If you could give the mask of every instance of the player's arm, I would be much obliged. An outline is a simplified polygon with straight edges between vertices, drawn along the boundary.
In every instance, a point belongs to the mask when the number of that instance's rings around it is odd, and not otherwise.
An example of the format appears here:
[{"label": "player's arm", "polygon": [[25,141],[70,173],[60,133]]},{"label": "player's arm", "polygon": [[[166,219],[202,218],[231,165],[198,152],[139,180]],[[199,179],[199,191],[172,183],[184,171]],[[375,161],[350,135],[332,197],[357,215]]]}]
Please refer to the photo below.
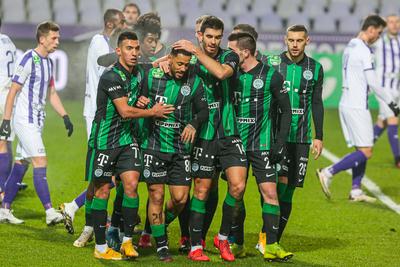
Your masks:
[{"label": "player's arm", "polygon": [[69,138],[72,135],[73,131],[73,125],[65,109],[57,92],[54,86],[54,81],[52,77],[49,88],[49,100],[51,105],[56,112],[63,118],[65,127],[68,132],[67,134]]},{"label": "player's arm", "polygon": [[193,106],[193,118],[186,126],[183,131],[181,135],[181,140],[184,142],[188,142],[193,143],[195,139],[196,132],[197,132],[201,125],[207,121],[209,117],[209,113],[208,104],[206,99],[204,90],[203,83],[201,82],[195,93],[194,97]]},{"label": "player's arm", "polygon": [[133,107],[128,105],[128,98],[122,84],[119,82],[118,77],[113,76],[108,79],[101,77],[99,84],[99,90],[104,90],[108,97],[110,97],[120,116],[125,119],[130,118],[160,117],[164,118],[174,110],[174,107],[171,105],[165,105],[162,103],[156,103],[152,108],[148,109],[144,109]]},{"label": "player's arm", "polygon": [[238,56],[233,52],[229,55],[225,63],[222,64],[218,62],[204,53],[204,52],[201,48],[196,46],[191,42],[187,40],[180,40],[173,45],[173,48],[179,49],[183,49],[191,53],[196,56],[199,62],[213,75],[220,80],[224,80],[232,76],[235,72],[235,70],[238,64],[239,60]]},{"label": "player's arm", "polygon": [[271,82],[271,91],[274,99],[277,103],[280,111],[280,123],[276,137],[275,143],[271,145],[270,154],[270,163],[274,164],[282,160],[284,153],[284,148],[289,131],[291,123],[292,114],[291,113],[291,106],[289,97],[286,89],[283,84],[284,83],[283,78],[279,73],[275,71],[272,77]]},{"label": "player's arm", "polygon": [[10,137],[11,133],[11,122],[10,122],[14,104],[17,93],[21,90],[22,86],[21,84],[14,82],[13,82],[8,92],[6,100],[5,107],[2,124],[1,123],[0,130],[0,139],[2,139],[6,140]]},{"label": "player's arm", "polygon": [[312,153],[314,154],[314,158],[317,159],[322,152],[323,146],[323,129],[324,111],[322,95],[323,83],[324,74],[322,66],[321,67],[318,74],[318,78],[313,91],[312,98],[312,114],[315,130],[315,138],[312,145]]},{"label": "player's arm", "polygon": [[97,59],[97,63],[99,66],[108,67],[114,64],[118,61],[118,57],[116,53],[117,52],[112,52],[107,54],[99,56]]}]

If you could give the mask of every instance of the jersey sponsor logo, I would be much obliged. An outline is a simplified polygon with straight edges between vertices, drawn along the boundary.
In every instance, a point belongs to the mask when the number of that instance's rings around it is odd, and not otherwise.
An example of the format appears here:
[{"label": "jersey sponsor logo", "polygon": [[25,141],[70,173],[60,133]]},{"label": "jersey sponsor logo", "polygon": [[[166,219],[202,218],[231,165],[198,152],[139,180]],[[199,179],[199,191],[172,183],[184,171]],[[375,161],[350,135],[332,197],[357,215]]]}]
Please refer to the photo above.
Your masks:
[{"label": "jersey sponsor logo", "polygon": [[98,166],[104,167],[104,164],[107,164],[109,159],[109,156],[105,154],[101,153],[100,153],[97,159],[98,163]]},{"label": "jersey sponsor logo", "polygon": [[199,147],[194,147],[193,150],[194,159],[198,160],[199,159],[197,158],[202,156],[203,148]]},{"label": "jersey sponsor logo", "polygon": [[160,172],[153,172],[152,171],[151,176],[155,178],[162,177],[167,175],[167,171],[164,171]]},{"label": "jersey sponsor logo", "polygon": [[209,109],[218,109],[220,105],[219,106],[219,102],[212,102],[214,103],[210,103],[208,106]]},{"label": "jersey sponsor logo", "polygon": [[102,176],[103,172],[103,170],[101,169],[96,169],[94,173],[96,177],[98,177]]},{"label": "jersey sponsor logo", "polygon": [[311,80],[313,77],[313,73],[309,70],[305,70],[303,73],[303,78],[307,80]]},{"label": "jersey sponsor logo", "polygon": [[145,169],[144,168],[143,175],[145,178],[151,177],[150,176],[151,172],[149,171],[151,170]]},{"label": "jersey sponsor logo", "polygon": [[270,57],[269,56],[269,61],[271,65],[276,66],[280,64],[281,64],[281,59],[279,55],[275,55]]},{"label": "jersey sponsor logo", "polygon": [[290,81],[284,81],[283,84],[283,89],[287,90],[285,91],[290,91],[291,83]]},{"label": "jersey sponsor logo", "polygon": [[192,163],[192,171],[196,172],[197,171],[199,170],[199,164],[197,163]]},{"label": "jersey sponsor logo", "polygon": [[190,86],[186,85],[185,85],[181,87],[181,94],[184,96],[188,96],[190,94],[191,90]]},{"label": "jersey sponsor logo", "polygon": [[292,108],[292,114],[297,115],[303,115],[304,113],[304,109],[294,108]]},{"label": "jersey sponsor logo", "polygon": [[105,172],[104,171],[103,176],[107,177],[111,177],[112,176],[112,172]]},{"label": "jersey sponsor logo", "polygon": [[264,85],[264,83],[262,79],[258,78],[254,80],[253,83],[253,87],[257,89],[261,89]]},{"label": "jersey sponsor logo", "polygon": [[174,123],[166,122],[158,120],[156,120],[155,123],[155,125],[166,128],[172,128],[176,129],[180,128],[181,124],[179,123]]},{"label": "jersey sponsor logo", "polygon": [[121,89],[123,88],[119,85],[117,85],[115,86],[110,87],[106,90],[109,92],[110,92],[116,91]]},{"label": "jersey sponsor logo", "polygon": [[256,119],[254,118],[248,118],[238,117],[237,120],[238,123],[247,124],[254,124],[256,123]]},{"label": "jersey sponsor logo", "polygon": [[163,77],[164,73],[160,68],[155,68],[157,69],[153,69],[152,72],[152,76],[156,78],[160,78]]},{"label": "jersey sponsor logo", "polygon": [[167,103],[168,99],[167,97],[159,95],[156,95],[155,98],[156,102],[163,103]]},{"label": "jersey sponsor logo", "polygon": [[241,94],[242,96],[241,92],[237,91],[234,91],[234,105],[239,105],[241,101]]},{"label": "jersey sponsor logo", "polygon": [[300,161],[308,162],[308,158],[302,157],[300,157]]}]

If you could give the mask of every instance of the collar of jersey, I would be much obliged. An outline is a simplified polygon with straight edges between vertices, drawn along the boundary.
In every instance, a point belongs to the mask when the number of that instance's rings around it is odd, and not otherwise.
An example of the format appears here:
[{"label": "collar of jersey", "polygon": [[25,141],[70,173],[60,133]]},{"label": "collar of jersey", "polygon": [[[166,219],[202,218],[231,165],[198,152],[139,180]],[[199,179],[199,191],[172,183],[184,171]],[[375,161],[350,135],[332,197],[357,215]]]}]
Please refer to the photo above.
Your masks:
[{"label": "collar of jersey", "polygon": [[287,57],[286,52],[288,51],[284,51],[281,55],[282,60],[289,65],[294,64],[298,65],[302,65],[305,61],[307,57],[307,55],[305,52],[304,55],[303,59],[296,63],[291,60],[291,59]]},{"label": "collar of jersey", "polygon": [[130,78],[132,74],[133,73],[131,73],[122,66],[118,60],[117,63],[114,65],[116,68],[124,73],[126,77],[130,79]]}]

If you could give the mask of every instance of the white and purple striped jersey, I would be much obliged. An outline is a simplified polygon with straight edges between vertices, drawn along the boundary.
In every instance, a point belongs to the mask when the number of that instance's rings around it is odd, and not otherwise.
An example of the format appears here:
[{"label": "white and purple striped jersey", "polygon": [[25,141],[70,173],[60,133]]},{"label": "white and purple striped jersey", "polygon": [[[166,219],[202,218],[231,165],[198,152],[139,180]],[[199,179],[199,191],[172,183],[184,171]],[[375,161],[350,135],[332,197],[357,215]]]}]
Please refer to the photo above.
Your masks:
[{"label": "white and purple striped jersey", "polygon": [[375,44],[374,50],[376,61],[376,70],[379,83],[382,88],[385,88],[397,90],[400,89],[400,35],[395,37],[391,37],[386,33],[381,35],[381,37]]},{"label": "white and purple striped jersey", "polygon": [[44,126],[45,112],[45,108],[47,92],[50,86],[54,86],[53,69],[53,63],[49,57],[42,57],[33,49],[25,52],[16,66],[15,72],[12,81],[21,85],[22,85],[22,88],[16,97],[14,116],[14,120],[18,120],[19,122],[30,123],[40,127]]},{"label": "white and purple striped jersey", "polygon": [[97,64],[97,59],[101,56],[109,53],[113,51],[113,50],[109,43],[109,37],[102,34],[96,34],[92,39],[88,49],[87,63],[86,68],[86,85],[84,106],[84,110],[83,115],[86,117],[95,117],[96,107],[97,89],[100,77],[106,68]]},{"label": "white and purple striped jersey", "polygon": [[11,84],[11,79],[13,75],[15,66],[16,54],[16,48],[14,44],[8,36],[3,34],[0,34],[0,91],[2,91],[6,89],[9,90],[8,89]]}]

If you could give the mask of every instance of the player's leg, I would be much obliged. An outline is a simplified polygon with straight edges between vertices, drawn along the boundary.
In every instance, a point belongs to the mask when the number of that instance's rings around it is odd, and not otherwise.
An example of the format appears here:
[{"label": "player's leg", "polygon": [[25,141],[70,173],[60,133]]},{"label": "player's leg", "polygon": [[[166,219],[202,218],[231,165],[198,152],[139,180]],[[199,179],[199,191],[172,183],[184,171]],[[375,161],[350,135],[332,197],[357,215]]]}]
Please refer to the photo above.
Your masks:
[{"label": "player's leg", "polygon": [[113,209],[111,217],[111,222],[106,232],[106,239],[108,246],[112,248],[117,251],[120,251],[121,241],[124,235],[124,222],[122,214],[122,207],[124,195],[124,188],[123,184],[120,180],[120,178],[115,178],[116,188],[116,193],[115,198],[113,204]]},{"label": "player's leg", "polygon": [[188,191],[187,200],[184,207],[178,216],[180,229],[181,233],[181,237],[179,242],[179,246],[178,250],[182,253],[186,253],[190,251],[190,236],[189,229],[190,209],[190,195]]},{"label": "player's leg", "polygon": [[10,164],[12,160],[8,151],[7,145],[7,141],[3,140],[0,140],[0,195],[0,201],[2,201],[2,198],[4,189],[4,185],[9,175],[11,170],[10,168]]},{"label": "player's leg", "polygon": [[75,214],[79,209],[81,207],[85,204],[86,194],[87,190],[84,190],[83,192],[76,197],[73,201],[66,203],[62,203],[59,208],[60,208],[61,212],[65,218],[65,227],[68,233],[70,234],[74,234],[73,219],[74,221]]},{"label": "player's leg", "polygon": [[[189,225],[191,248],[188,258],[194,261],[209,261],[210,259],[203,253],[206,234],[211,222],[214,212],[207,214],[206,205],[215,174],[216,152],[216,142],[204,140],[198,138],[194,147],[192,155],[192,172],[191,176],[194,177],[193,194],[190,205],[190,214]],[[209,222],[205,225],[206,215],[210,215]],[[212,210],[215,207],[211,207]]]},{"label": "player's leg", "polygon": [[345,156],[336,163],[320,170],[317,170],[317,175],[324,193],[329,199],[331,195],[329,188],[334,175],[342,171],[349,169],[357,168],[357,166],[361,166],[372,156],[373,136],[372,118],[368,110],[342,109],[339,112],[343,133],[349,146],[353,146],[357,147],[357,150]]},{"label": "player's leg", "polygon": [[235,259],[231,251],[228,240],[228,236],[231,230],[232,224],[239,213],[235,213],[236,209],[235,207],[242,201],[246,183],[247,171],[247,160],[243,146],[240,138],[232,137],[218,142],[218,144],[221,166],[224,171],[227,178],[228,186],[228,191],[223,204],[221,226],[218,234],[214,239],[214,245],[219,249],[222,259],[229,261],[234,261]]},{"label": "player's leg", "polygon": [[[89,182],[88,187],[86,191],[84,206],[85,206],[85,224],[82,232],[78,238],[74,241],[73,245],[76,247],[84,247],[90,242],[93,240],[94,232],[93,227],[92,208],[92,204],[94,196],[94,186],[93,182]],[[89,156],[89,151],[88,154]]]},{"label": "player's leg", "polygon": [[218,170],[213,176],[211,186],[209,190],[208,197],[206,203],[205,210],[206,210],[203,227],[202,230],[202,240],[203,248],[205,247],[207,234],[210,227],[216,211],[218,205],[219,197],[219,189],[218,185],[220,173]]},{"label": "player's leg", "polygon": [[395,166],[400,169],[400,151],[398,133],[398,127],[399,121],[397,117],[392,116],[387,119],[387,133],[389,141],[390,146],[394,157]]},{"label": "player's leg", "polygon": [[149,200],[147,197],[146,205],[146,216],[144,229],[141,235],[139,240],[138,245],[141,248],[148,248],[152,247],[151,240],[151,230],[149,216],[148,218],[147,214],[149,214],[148,210],[149,204]]},{"label": "player's leg", "polygon": [[[374,143],[377,141],[387,127],[387,120],[386,122],[387,117],[387,113],[388,109],[391,113],[391,111],[390,109],[384,101],[378,98],[379,110],[379,114],[376,122],[373,129],[374,139]],[[387,106],[387,110],[386,108]]]},{"label": "player's leg", "polygon": [[170,198],[167,202],[165,206],[165,222],[166,226],[173,222],[174,219],[181,213],[185,206],[187,201],[188,201],[188,198],[190,187],[186,185],[171,185],[170,183],[169,188],[170,194]]}]

